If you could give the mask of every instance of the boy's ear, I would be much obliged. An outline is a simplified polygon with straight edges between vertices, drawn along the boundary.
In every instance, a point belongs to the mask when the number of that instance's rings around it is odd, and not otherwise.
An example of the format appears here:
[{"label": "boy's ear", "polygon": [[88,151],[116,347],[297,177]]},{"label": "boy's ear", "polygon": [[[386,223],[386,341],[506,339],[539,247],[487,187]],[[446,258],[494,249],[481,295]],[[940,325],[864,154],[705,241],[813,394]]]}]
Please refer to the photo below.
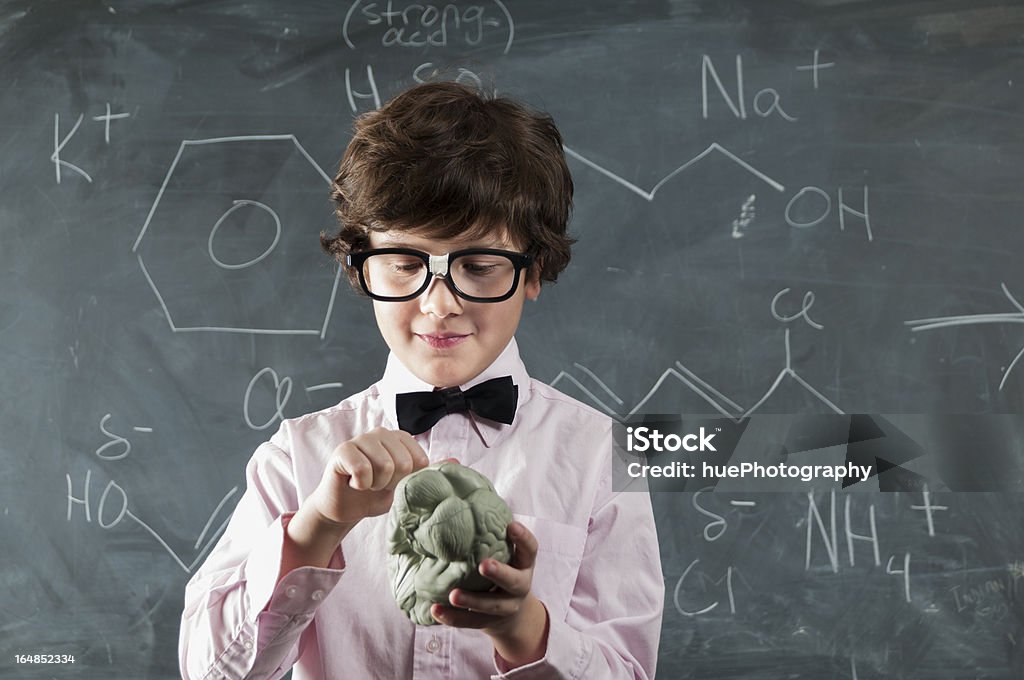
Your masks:
[{"label": "boy's ear", "polygon": [[540,273],[536,267],[530,267],[526,272],[526,277],[524,286],[526,298],[532,301],[536,300],[539,296],[541,288]]}]

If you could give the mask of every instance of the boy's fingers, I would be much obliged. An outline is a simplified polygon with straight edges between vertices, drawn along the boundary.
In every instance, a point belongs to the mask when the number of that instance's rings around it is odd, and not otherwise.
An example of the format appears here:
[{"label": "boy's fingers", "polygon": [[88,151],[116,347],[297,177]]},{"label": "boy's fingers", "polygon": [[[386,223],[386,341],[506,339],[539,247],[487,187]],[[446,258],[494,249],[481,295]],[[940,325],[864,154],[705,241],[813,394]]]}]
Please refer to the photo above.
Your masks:
[{"label": "boy's fingers", "polygon": [[517,612],[521,606],[522,598],[513,594],[477,593],[466,592],[460,589],[455,589],[449,595],[449,601],[451,605],[459,609],[495,616],[508,616]]},{"label": "boy's fingers", "polygon": [[421,469],[430,463],[425,453],[407,432],[389,432],[386,440],[389,454],[394,462],[394,468],[391,478],[383,488],[390,490],[394,490],[402,479],[414,471]]},{"label": "boy's fingers", "polygon": [[417,470],[429,465],[429,460],[426,453],[413,436],[406,432],[401,430],[397,430],[392,433],[397,441],[404,449],[408,454],[413,463],[413,470]]},{"label": "boy's fingers", "polygon": [[492,559],[486,559],[480,565],[479,571],[482,575],[493,582],[500,589],[521,598],[530,592],[532,583],[532,572],[526,569],[519,569]]},{"label": "boy's fingers", "polygon": [[358,490],[367,489],[372,481],[372,463],[358,447],[350,441],[338,448],[334,464],[335,473],[349,477],[348,485],[352,488]]},{"label": "boy's fingers", "polygon": [[510,563],[506,564],[490,558],[482,561],[480,565],[480,573],[504,590],[519,596],[524,596],[530,592],[532,585],[532,570],[535,565],[538,543],[533,534],[521,522],[513,521],[508,526],[506,531],[508,540],[513,544],[513,554]]},{"label": "boy's fingers", "polygon": [[429,464],[426,454],[412,436],[402,431],[392,431],[379,428],[343,444],[338,451],[338,472],[350,476],[349,487],[358,490],[382,490],[393,489],[404,476]]},{"label": "boy's fingers", "polygon": [[521,522],[513,521],[506,527],[507,539],[513,543],[513,553],[511,564],[520,569],[530,569],[534,566],[539,545],[535,536]]},{"label": "boy's fingers", "polygon": [[479,629],[492,624],[495,620],[493,616],[476,612],[435,603],[431,608],[430,613],[433,619],[442,624],[454,627]]},{"label": "boy's fingers", "polygon": [[364,489],[379,490],[384,489],[391,480],[395,472],[395,461],[383,442],[375,439],[367,439],[359,442],[357,446],[371,465],[371,471],[369,480],[360,479],[365,485],[357,488]]}]

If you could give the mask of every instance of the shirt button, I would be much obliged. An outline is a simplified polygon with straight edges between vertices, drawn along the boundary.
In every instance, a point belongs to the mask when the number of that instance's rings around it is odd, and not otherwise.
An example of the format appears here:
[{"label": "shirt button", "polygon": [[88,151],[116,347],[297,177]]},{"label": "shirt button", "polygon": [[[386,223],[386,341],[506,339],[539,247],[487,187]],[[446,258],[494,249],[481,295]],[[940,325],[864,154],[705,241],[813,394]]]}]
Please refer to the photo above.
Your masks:
[{"label": "shirt button", "polygon": [[290,598],[294,598],[298,592],[298,588],[294,585],[286,588],[285,593],[286,597]]},{"label": "shirt button", "polygon": [[244,645],[245,649],[252,649],[254,643],[250,640],[245,640]]},{"label": "shirt button", "polygon": [[427,651],[431,653],[436,653],[440,649],[441,645],[438,639],[435,637],[426,643],[426,647]]},{"label": "shirt button", "polygon": [[322,600],[324,596],[323,590],[318,589],[311,594],[311,598],[316,601]]}]

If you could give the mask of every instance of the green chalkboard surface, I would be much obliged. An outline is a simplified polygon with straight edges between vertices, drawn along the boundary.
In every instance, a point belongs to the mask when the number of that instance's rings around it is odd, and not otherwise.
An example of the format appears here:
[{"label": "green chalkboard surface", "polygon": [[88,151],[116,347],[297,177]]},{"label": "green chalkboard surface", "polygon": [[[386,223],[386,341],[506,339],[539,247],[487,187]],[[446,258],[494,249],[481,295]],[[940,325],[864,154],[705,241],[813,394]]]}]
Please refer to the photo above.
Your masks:
[{"label": "green chalkboard surface", "polygon": [[[619,419],[643,413],[819,413],[998,414],[1024,410],[1024,106],[1024,5],[1013,1],[729,0],[367,2],[194,0],[33,2],[0,2],[0,636],[0,678],[178,678],[176,645],[184,585],[216,541],[243,489],[245,461],[281,420],[329,406],[379,379],[387,353],[367,302],[357,297],[319,247],[318,234],[334,227],[327,186],[348,140],[352,118],[438,70],[443,78],[483,83],[552,113],[562,132],[576,187],[573,262],[558,281],[527,307],[516,338],[532,375]],[[654,495],[667,590],[659,678],[1024,678],[1024,498],[1000,493],[665,493]],[[18,654],[73,654],[74,664],[18,663]],[[1018,429],[986,440],[1020,457]]]}]

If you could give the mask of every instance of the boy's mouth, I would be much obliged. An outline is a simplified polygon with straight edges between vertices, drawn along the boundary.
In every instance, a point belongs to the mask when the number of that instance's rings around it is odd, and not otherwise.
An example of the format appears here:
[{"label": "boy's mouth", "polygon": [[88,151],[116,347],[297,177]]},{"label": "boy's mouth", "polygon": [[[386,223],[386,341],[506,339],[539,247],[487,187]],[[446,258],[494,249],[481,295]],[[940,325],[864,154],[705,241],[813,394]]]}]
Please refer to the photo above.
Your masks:
[{"label": "boy's mouth", "polygon": [[462,335],[445,333],[437,335],[416,334],[420,339],[427,343],[430,347],[438,349],[453,347],[463,341],[469,335]]}]

